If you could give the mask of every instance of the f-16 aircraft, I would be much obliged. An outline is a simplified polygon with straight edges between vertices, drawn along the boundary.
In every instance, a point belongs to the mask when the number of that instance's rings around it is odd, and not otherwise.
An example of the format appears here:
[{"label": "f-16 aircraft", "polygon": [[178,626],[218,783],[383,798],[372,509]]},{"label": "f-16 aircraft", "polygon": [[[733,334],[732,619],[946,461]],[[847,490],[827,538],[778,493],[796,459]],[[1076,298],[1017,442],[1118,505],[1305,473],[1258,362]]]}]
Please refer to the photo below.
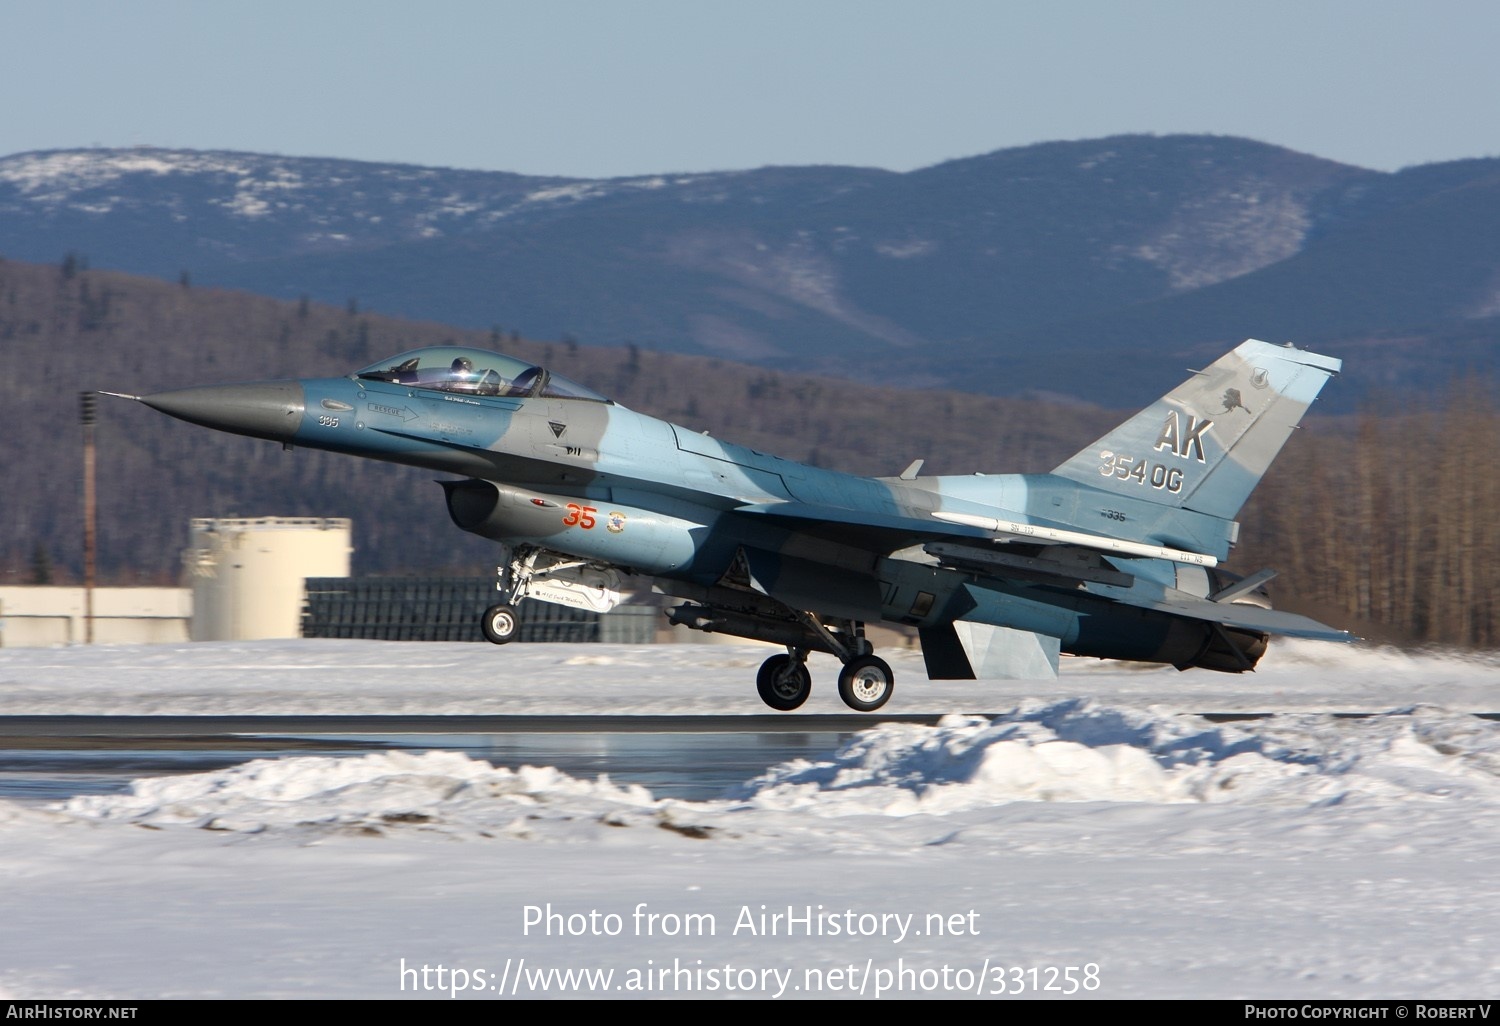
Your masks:
[{"label": "f-16 aircraft", "polygon": [[1271,607],[1264,588],[1273,570],[1242,577],[1220,567],[1238,537],[1236,515],[1340,360],[1250,339],[1047,474],[921,476],[919,459],[896,477],[864,478],[781,459],[632,411],[561,375],[506,355],[471,348],[435,347],[406,352],[342,377],[196,387],[131,398],[181,420],[257,438],[412,465],[458,476],[442,482],[451,519],[459,528],[502,543],[508,552],[498,575],[499,601],[482,616],[485,637],[502,644],[517,636],[517,605],[532,599],[604,612],[620,602],[625,584],[651,586],[682,601],[668,612],[671,624],[783,645],[758,670],[758,694],[772,709],[795,710],[810,696],[809,652],[831,653],[841,661],[838,693],[855,711],[879,710],[893,695],[894,675],[866,638],[866,623],[915,627],[931,679],[1054,678],[1061,653],[1232,672],[1253,670],[1272,634],[1347,642],[1350,634]]}]

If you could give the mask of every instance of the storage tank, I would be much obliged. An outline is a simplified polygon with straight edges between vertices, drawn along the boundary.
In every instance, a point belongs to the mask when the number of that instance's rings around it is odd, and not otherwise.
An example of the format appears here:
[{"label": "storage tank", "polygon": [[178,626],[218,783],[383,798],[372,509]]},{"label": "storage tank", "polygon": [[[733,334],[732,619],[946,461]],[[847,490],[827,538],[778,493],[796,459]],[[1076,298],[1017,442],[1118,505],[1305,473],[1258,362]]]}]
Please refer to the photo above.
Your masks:
[{"label": "storage tank", "polygon": [[347,577],[350,571],[351,521],[347,518],[262,518],[193,519],[190,523],[191,547],[183,553],[184,569],[193,594],[193,614],[190,635],[193,641],[298,638],[307,577]]}]

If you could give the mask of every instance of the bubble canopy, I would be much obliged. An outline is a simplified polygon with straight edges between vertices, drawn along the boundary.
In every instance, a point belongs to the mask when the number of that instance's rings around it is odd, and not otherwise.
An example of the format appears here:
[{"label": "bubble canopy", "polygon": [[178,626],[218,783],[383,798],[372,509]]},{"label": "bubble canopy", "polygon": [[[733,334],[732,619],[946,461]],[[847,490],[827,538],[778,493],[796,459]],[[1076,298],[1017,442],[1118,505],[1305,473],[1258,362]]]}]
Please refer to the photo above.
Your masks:
[{"label": "bubble canopy", "polygon": [[360,380],[387,382],[422,389],[491,397],[541,397],[583,400],[608,403],[612,401],[569,379],[513,357],[480,349],[448,346],[417,349],[388,358],[356,372],[353,377]]}]

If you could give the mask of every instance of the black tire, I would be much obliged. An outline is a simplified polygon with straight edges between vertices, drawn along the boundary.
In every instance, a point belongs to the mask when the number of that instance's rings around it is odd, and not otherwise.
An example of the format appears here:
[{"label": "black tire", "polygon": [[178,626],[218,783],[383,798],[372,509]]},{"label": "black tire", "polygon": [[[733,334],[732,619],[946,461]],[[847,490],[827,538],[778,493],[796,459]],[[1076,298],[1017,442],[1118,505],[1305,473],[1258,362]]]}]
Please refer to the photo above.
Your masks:
[{"label": "black tire", "polygon": [[481,620],[481,629],[485,638],[493,644],[502,645],[514,640],[519,634],[519,621],[514,607],[507,604],[498,604],[486,610]]},{"label": "black tire", "polygon": [[789,655],[781,654],[768,658],[762,665],[757,675],[757,691],[765,704],[779,711],[792,711],[804,704],[811,692],[811,676],[804,663],[793,660]]},{"label": "black tire", "polygon": [[862,712],[871,712],[879,709],[890,699],[894,690],[894,677],[890,666],[883,660],[873,655],[867,655],[853,659],[843,667],[839,675],[838,686],[841,699],[852,709]]}]

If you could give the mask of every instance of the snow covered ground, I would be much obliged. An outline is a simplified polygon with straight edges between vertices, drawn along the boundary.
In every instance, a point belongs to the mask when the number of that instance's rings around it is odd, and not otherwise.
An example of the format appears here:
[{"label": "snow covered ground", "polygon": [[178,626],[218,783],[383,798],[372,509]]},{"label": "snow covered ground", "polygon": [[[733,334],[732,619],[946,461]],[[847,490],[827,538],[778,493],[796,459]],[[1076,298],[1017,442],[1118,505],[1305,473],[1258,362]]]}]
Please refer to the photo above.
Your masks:
[{"label": "snow covered ground", "polygon": [[[1339,646],[1281,644],[1252,676],[1186,673],[1071,660],[1059,682],[927,682],[916,653],[896,653],[897,693],[886,711],[952,713],[937,727],[880,723],[820,758],[771,767],[714,801],[686,802],[538,767],[496,767],[455,752],[286,757],[209,773],[138,780],[131,795],[81,797],[48,806],[0,801],[0,998],[316,997],[320,998],[773,997],[1488,998],[1500,991],[1500,724],[1471,715],[1500,709],[1500,661]],[[752,682],[765,648],[729,646],[486,645],[313,641],[0,651],[0,714],[553,713],[763,713]],[[830,661],[814,664],[815,693],[804,712],[840,712]],[[1194,712],[1275,711],[1275,718],[1214,725]],[[1331,712],[1390,713],[1352,720]]]}]

